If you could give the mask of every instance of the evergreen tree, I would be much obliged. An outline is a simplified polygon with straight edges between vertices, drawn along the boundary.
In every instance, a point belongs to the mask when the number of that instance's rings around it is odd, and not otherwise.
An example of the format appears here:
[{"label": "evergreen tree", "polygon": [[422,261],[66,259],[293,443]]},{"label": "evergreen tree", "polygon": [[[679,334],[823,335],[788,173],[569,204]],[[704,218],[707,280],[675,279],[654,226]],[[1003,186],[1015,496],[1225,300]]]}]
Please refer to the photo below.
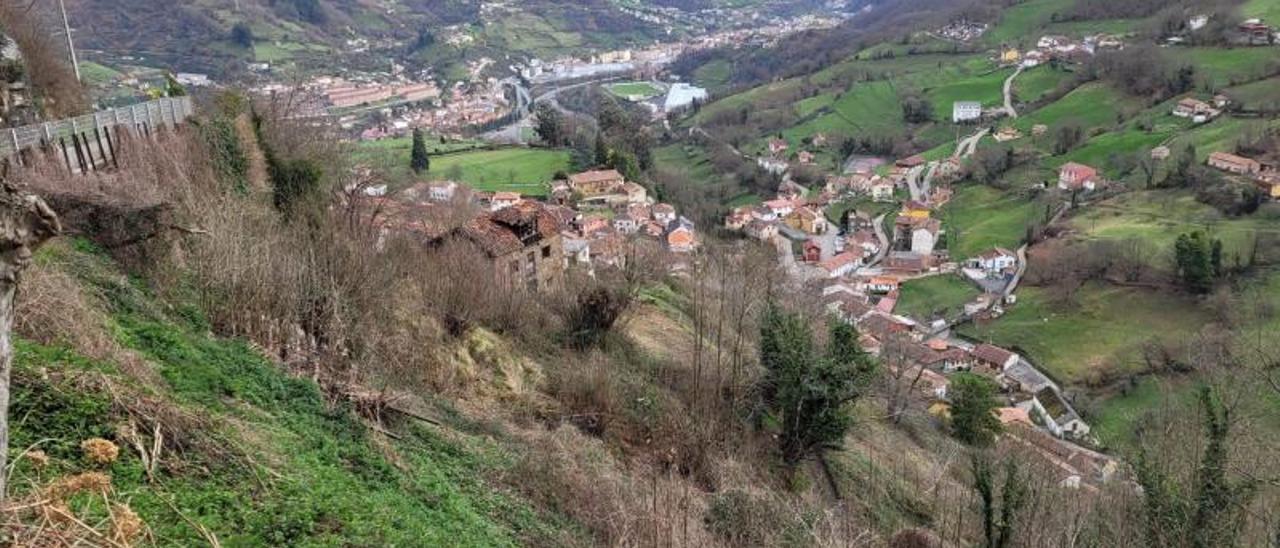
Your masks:
[{"label": "evergreen tree", "polygon": [[952,400],[951,414],[952,428],[955,437],[968,444],[978,446],[988,445],[994,441],[994,436],[1001,430],[1001,424],[993,413],[998,404],[995,396],[996,388],[992,381],[973,373],[960,373],[952,377],[948,391]]},{"label": "evergreen tree", "polygon": [[420,174],[425,171],[429,171],[430,167],[430,161],[425,144],[425,138],[423,132],[419,129],[414,129],[412,136],[411,157],[410,163],[412,169],[416,174]]},{"label": "evergreen tree", "polygon": [[975,454],[972,459],[971,466],[974,481],[973,486],[979,497],[985,543],[986,548],[1005,548],[1011,545],[1016,529],[1018,515],[1030,493],[1027,483],[1027,478],[1020,470],[1015,459],[1005,459],[1004,479],[999,496],[999,508],[997,508],[996,478],[990,460],[984,455]]},{"label": "evergreen tree", "polygon": [[184,86],[178,82],[175,76],[171,73],[167,73],[165,76],[165,86],[164,95],[168,97],[177,97],[186,96],[187,92]]},{"label": "evergreen tree", "polygon": [[1175,242],[1175,260],[1179,278],[1186,289],[1194,293],[1203,294],[1212,289],[1214,278],[1221,269],[1221,242],[1211,242],[1202,232],[1196,231],[1189,234],[1181,234]]},{"label": "evergreen tree", "polygon": [[852,421],[846,406],[857,399],[865,390],[875,370],[874,362],[858,347],[858,334],[852,326],[843,322],[834,322],[830,329],[830,339],[825,353],[820,355],[814,350],[813,335],[807,322],[800,315],[786,312],[771,302],[767,309],[761,327],[761,361],[766,371],[762,392],[768,405],[781,426],[781,448],[784,461],[792,465],[825,446],[838,443],[845,435]]},{"label": "evergreen tree", "polygon": [[610,164],[611,155],[610,150],[605,139],[603,132],[598,132],[596,137],[594,153],[595,153],[595,163],[599,166],[604,166]]},{"label": "evergreen tree", "polygon": [[535,116],[536,120],[535,131],[539,138],[550,146],[560,146],[566,143],[567,138],[565,134],[563,118],[560,111],[547,102],[540,102],[535,108]]},{"label": "evergreen tree", "polygon": [[232,26],[230,38],[232,42],[244,48],[253,48],[254,36],[251,28],[243,22],[239,22]]}]

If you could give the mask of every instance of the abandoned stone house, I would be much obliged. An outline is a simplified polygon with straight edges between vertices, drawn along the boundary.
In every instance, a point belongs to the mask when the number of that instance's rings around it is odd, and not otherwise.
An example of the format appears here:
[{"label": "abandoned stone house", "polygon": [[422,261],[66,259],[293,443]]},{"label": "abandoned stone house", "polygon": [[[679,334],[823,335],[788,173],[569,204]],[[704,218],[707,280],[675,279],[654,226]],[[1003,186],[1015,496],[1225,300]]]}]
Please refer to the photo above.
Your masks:
[{"label": "abandoned stone house", "polygon": [[477,255],[488,264],[494,274],[495,281],[505,287],[527,289],[533,291],[549,289],[559,284],[564,275],[563,246],[559,220],[547,207],[537,202],[526,201],[477,217],[466,225],[436,240],[437,245],[451,239],[460,238],[475,245],[478,251]]}]

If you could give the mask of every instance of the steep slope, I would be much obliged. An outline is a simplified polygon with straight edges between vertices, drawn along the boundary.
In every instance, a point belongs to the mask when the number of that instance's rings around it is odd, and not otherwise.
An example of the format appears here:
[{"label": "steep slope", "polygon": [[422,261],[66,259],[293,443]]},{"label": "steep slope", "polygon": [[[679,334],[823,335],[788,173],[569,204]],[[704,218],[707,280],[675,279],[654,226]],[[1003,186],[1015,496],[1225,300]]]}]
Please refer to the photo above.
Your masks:
[{"label": "steep slope", "polygon": [[[21,329],[46,342],[20,337],[14,375],[12,451],[18,460],[13,475],[14,496],[35,502],[29,529],[10,527],[11,538],[36,538],[39,513],[59,504],[88,524],[108,517],[103,499],[131,508],[147,527],[146,536],[162,546],[191,546],[217,539],[227,545],[434,545],[484,546],[573,543],[578,533],[565,520],[542,513],[489,480],[514,462],[507,448],[475,425],[451,417],[448,407],[423,407],[441,421],[434,425],[400,414],[383,416],[384,426],[373,431],[350,404],[331,405],[313,382],[287,375],[246,342],[212,336],[197,306],[163,304],[139,283],[122,274],[100,249],[85,240],[61,241],[39,254],[27,288],[38,293],[23,300]],[[40,493],[94,471],[110,476],[109,489],[86,488],[41,501]],[[119,448],[118,457],[97,464],[83,455],[82,440],[109,439]],[[59,326],[42,322],[42,308],[61,305],[74,309],[80,321]],[[90,534],[70,526],[61,532],[71,538]]]}]

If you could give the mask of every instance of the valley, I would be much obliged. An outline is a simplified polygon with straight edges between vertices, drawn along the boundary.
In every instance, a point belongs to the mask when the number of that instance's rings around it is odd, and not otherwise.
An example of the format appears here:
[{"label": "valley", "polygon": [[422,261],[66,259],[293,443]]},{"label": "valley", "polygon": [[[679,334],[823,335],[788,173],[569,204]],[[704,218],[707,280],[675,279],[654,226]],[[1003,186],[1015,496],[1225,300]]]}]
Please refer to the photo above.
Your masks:
[{"label": "valley", "polygon": [[68,32],[54,8],[1,9],[0,110],[12,138],[0,174],[0,238],[13,252],[0,257],[0,329],[3,538],[21,546],[878,546],[1270,546],[1280,512],[1280,343],[1280,12],[1275,0],[897,0],[589,0],[584,2],[436,0],[67,1]]}]

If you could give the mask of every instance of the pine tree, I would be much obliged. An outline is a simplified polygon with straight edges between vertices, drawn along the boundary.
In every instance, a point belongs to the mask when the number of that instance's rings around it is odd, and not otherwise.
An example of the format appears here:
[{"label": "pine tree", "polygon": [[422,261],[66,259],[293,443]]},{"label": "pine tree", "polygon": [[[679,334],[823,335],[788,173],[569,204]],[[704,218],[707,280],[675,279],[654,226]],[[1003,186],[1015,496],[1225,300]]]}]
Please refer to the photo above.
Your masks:
[{"label": "pine tree", "polygon": [[1189,291],[1199,294],[1207,293],[1212,288],[1215,276],[1221,271],[1221,241],[1212,242],[1201,232],[1197,231],[1189,234],[1181,234],[1175,242],[1175,259],[1179,277],[1183,284]]},{"label": "pine tree", "polygon": [[771,302],[766,311],[761,326],[761,362],[766,371],[762,393],[767,404],[781,427],[780,439],[783,460],[792,465],[825,446],[839,443],[852,423],[846,406],[863,394],[875,370],[875,363],[858,347],[858,334],[852,326],[843,322],[832,323],[828,346],[824,354],[815,353],[812,333],[807,322],[800,315],[786,312]]},{"label": "pine tree", "polygon": [[411,159],[410,163],[412,170],[417,174],[430,170],[430,161],[425,144],[425,138],[421,129],[414,129],[412,136]]},{"label": "pine tree", "polygon": [[952,377],[948,391],[952,399],[951,415],[953,435],[967,444],[978,446],[990,445],[1001,428],[1001,424],[992,412],[998,405],[995,395],[996,390],[993,382],[983,377],[970,373],[960,373]]}]

